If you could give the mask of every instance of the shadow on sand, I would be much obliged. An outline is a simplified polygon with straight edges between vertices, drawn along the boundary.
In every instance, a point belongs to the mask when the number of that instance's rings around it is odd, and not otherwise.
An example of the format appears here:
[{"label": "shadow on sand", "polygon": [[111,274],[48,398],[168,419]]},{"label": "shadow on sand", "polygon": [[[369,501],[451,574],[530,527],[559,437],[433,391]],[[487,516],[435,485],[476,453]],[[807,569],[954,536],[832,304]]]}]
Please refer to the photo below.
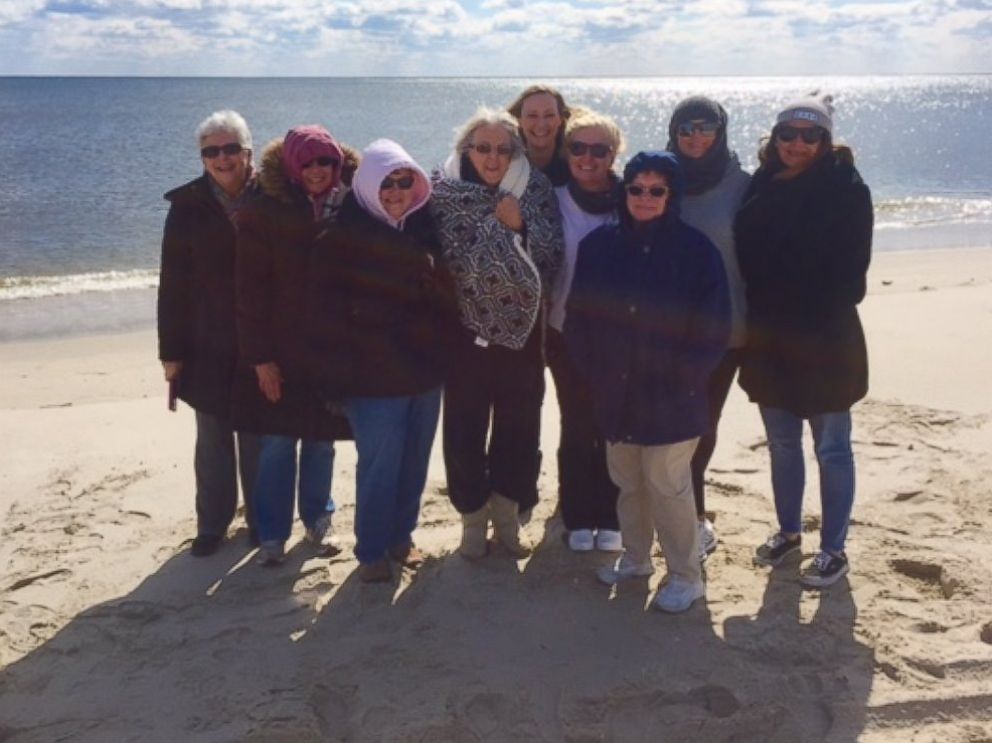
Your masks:
[{"label": "shadow on sand", "polygon": [[548,520],[543,539],[531,560],[517,564],[497,550],[476,564],[452,554],[430,559],[415,573],[406,570],[389,584],[365,585],[356,579],[351,555],[315,560],[298,544],[283,567],[268,570],[254,564],[240,542],[229,542],[217,555],[200,561],[178,553],[127,596],[87,609],[50,640],[0,673],[0,742],[13,743],[68,741],[421,741],[756,741],[853,741],[863,727],[873,668],[872,650],[854,638],[855,607],[846,582],[821,595],[814,616],[805,619],[794,575],[779,572],[769,578],[758,615],[731,616],[718,628],[703,601],[681,616],[666,616],[646,607],[653,594],[646,579],[613,591],[594,582],[593,569],[608,556],[571,554],[562,544],[560,523]]}]

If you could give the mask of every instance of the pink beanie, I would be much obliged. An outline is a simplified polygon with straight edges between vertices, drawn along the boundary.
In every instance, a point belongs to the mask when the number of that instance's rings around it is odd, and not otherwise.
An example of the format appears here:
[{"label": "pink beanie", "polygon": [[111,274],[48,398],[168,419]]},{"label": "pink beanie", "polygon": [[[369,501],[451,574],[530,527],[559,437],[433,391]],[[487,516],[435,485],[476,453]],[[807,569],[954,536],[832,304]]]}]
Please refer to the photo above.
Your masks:
[{"label": "pink beanie", "polygon": [[319,157],[326,156],[335,158],[339,164],[335,165],[331,188],[339,186],[343,159],[343,153],[339,145],[327,130],[318,125],[305,125],[290,129],[285,136],[283,143],[282,158],[283,170],[291,182],[301,186],[303,166]]}]

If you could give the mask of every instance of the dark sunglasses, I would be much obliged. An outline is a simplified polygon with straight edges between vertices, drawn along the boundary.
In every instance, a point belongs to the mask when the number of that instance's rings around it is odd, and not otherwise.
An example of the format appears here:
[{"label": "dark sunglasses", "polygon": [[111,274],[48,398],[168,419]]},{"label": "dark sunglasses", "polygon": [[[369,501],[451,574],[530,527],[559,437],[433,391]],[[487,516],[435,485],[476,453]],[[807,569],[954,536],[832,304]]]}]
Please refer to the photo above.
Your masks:
[{"label": "dark sunglasses", "polygon": [[790,142],[800,137],[804,143],[810,145],[817,144],[822,141],[825,131],[823,128],[817,126],[809,128],[800,128],[789,126],[782,126],[776,130],[775,135],[777,139],[782,142]]},{"label": "dark sunglasses", "polygon": [[631,184],[625,187],[626,191],[630,196],[639,197],[646,193],[647,193],[654,198],[661,198],[667,195],[669,191],[668,187],[660,186],[655,186],[647,188],[637,185]]},{"label": "dark sunglasses", "polygon": [[395,187],[401,190],[409,190],[413,186],[415,179],[411,174],[397,178],[385,177],[380,185],[380,190],[383,191],[389,190]]},{"label": "dark sunglasses", "polygon": [[719,123],[711,122],[693,122],[689,121],[679,125],[677,131],[679,136],[685,137],[689,137],[697,132],[704,136],[715,136],[720,127]]},{"label": "dark sunglasses", "polygon": [[579,141],[573,141],[568,146],[569,153],[577,158],[583,156],[588,152],[593,158],[600,159],[604,159],[611,153],[613,148],[609,145],[601,143],[595,143],[591,144]]},{"label": "dark sunglasses", "polygon": [[231,156],[235,156],[241,153],[244,149],[241,144],[235,142],[226,144],[221,146],[213,145],[201,148],[201,157],[208,159],[216,159],[222,152],[227,155]]},{"label": "dark sunglasses", "polygon": [[323,167],[328,167],[332,166],[335,167],[339,164],[339,160],[336,158],[328,156],[321,156],[307,162],[302,165],[301,170],[305,170],[315,165]]},{"label": "dark sunglasses", "polygon": [[[472,149],[481,155],[485,156],[491,154],[494,148],[490,143],[480,143],[478,144],[472,144],[468,145],[468,149]],[[497,155],[506,157],[511,155],[513,151],[512,147],[508,145],[499,145],[495,147]]]}]

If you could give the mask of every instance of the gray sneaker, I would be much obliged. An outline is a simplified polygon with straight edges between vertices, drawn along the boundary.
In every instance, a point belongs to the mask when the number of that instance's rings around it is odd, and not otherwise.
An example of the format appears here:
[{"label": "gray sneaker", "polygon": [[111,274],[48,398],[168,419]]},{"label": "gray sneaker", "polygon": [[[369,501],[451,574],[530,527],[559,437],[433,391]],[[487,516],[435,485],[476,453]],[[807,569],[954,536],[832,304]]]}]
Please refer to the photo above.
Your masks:
[{"label": "gray sneaker", "polygon": [[801,535],[789,540],[780,531],[773,535],[762,545],[757,548],[753,561],[757,564],[772,567],[778,567],[789,555],[801,553]]},{"label": "gray sneaker", "polygon": [[327,513],[319,517],[312,526],[306,528],[305,535],[305,540],[314,547],[318,555],[327,557],[336,555],[341,552],[340,541],[334,531],[331,514]]},{"label": "gray sneaker", "polygon": [[259,565],[265,567],[274,567],[282,564],[286,560],[285,546],[283,542],[275,541],[265,541],[260,544],[256,560]]}]

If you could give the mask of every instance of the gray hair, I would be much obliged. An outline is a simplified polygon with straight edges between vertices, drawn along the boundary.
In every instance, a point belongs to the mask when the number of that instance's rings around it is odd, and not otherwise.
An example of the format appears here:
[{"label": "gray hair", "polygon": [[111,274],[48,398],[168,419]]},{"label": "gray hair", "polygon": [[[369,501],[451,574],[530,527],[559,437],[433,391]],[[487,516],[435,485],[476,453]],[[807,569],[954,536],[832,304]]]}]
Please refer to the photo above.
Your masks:
[{"label": "gray hair", "polygon": [[516,157],[524,151],[523,141],[519,133],[519,125],[515,118],[506,111],[483,106],[479,108],[468,121],[456,130],[456,137],[454,147],[456,153],[461,154],[467,151],[472,143],[472,138],[476,130],[485,126],[498,126],[504,128],[509,136],[512,150],[511,158]]},{"label": "gray hair", "polygon": [[245,120],[238,112],[231,110],[221,110],[213,113],[201,122],[196,130],[197,143],[202,146],[203,140],[213,134],[223,132],[234,134],[243,148],[253,150],[252,135]]}]

